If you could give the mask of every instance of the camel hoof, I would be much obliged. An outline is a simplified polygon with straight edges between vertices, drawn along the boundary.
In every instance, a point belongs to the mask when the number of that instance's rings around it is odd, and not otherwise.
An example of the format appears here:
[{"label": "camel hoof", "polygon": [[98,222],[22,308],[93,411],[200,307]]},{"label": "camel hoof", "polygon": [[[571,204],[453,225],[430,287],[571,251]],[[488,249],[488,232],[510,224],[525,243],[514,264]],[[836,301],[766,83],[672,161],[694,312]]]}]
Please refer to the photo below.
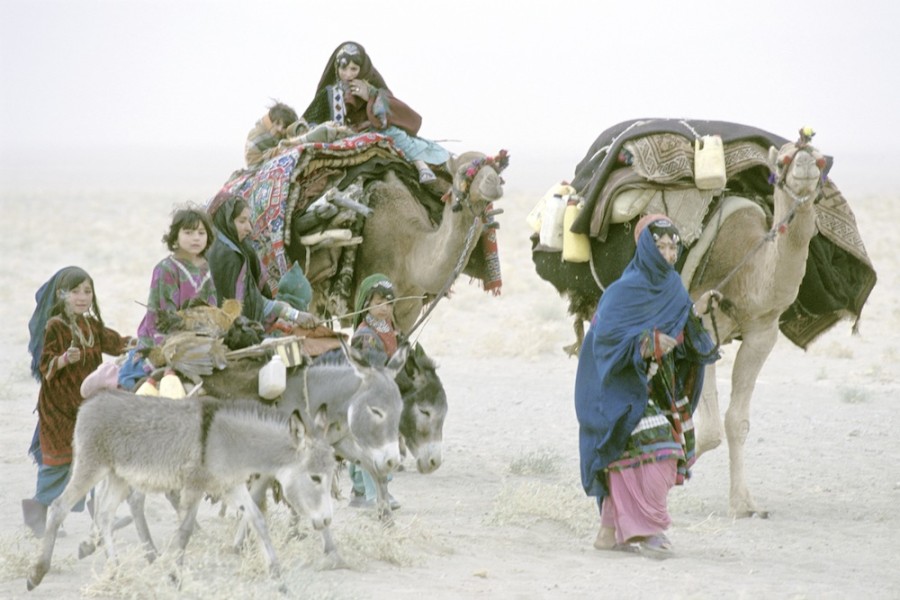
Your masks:
[{"label": "camel hoof", "polygon": [[712,439],[701,439],[697,440],[696,447],[696,458],[699,458],[703,454],[709,451],[713,450],[717,448],[721,445],[722,441],[720,438],[714,438]]},{"label": "camel hoof", "polygon": [[576,343],[572,344],[567,346],[565,346],[561,349],[566,353],[568,357],[578,357],[580,349],[580,344]]}]

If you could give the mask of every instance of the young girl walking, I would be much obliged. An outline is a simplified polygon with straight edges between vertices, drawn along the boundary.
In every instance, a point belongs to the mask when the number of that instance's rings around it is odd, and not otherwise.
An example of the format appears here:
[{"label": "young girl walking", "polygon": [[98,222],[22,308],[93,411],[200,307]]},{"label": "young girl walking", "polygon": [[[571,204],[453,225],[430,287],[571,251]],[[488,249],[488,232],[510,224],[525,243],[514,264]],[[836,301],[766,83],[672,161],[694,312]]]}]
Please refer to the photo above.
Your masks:
[{"label": "young girl walking", "polygon": [[[130,339],[105,326],[101,316],[92,278],[82,268],[72,266],[60,270],[39,289],[35,296],[37,305],[29,324],[31,337],[29,348],[32,358],[31,368],[33,376],[41,383],[37,407],[39,418],[30,452],[39,466],[35,497],[21,501],[25,523],[39,538],[43,535],[48,505],[64,491],[69,476],[72,459],[72,440],[77,412],[83,400],[80,389],[85,378],[102,364],[102,354],[119,355],[125,351]],[[75,508],[76,512],[84,509],[83,500]]]},{"label": "young girl walking", "polygon": [[166,332],[160,330],[158,324],[159,314],[164,311],[174,312],[196,304],[217,305],[216,291],[205,255],[214,240],[213,227],[208,214],[202,209],[190,206],[176,210],[168,230],[161,240],[172,253],[153,267],[146,313],[138,329],[138,341],[136,350],[131,353],[120,370],[119,385],[125,389],[132,390],[137,382],[152,370],[140,351],[159,345],[164,341]]}]

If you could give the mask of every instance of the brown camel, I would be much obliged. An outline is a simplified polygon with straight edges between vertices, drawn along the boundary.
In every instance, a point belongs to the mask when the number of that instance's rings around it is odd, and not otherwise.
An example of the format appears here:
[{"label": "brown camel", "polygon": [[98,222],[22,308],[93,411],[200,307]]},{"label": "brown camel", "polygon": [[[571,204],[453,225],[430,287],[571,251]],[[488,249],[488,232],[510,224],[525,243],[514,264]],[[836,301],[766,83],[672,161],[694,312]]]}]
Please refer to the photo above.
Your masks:
[{"label": "brown camel", "polygon": [[[479,161],[486,156],[475,152],[467,152],[451,159],[450,170],[453,174],[452,199],[445,205],[440,224],[435,226],[422,205],[392,171],[382,181],[374,183],[367,189],[369,207],[374,211],[365,223],[356,261],[355,274],[356,285],[371,273],[383,273],[392,281],[398,298],[415,297],[397,301],[395,308],[395,321],[398,328],[408,334],[426,303],[436,299],[466,263],[484,226],[484,214],[488,205],[502,196],[502,180],[494,163]],[[471,177],[472,164],[480,164],[480,169]]]},{"label": "brown camel", "polygon": [[[779,150],[770,147],[769,162],[775,177],[773,223],[771,228],[764,214],[751,208],[737,211],[725,220],[709,253],[710,260],[699,278],[695,277],[690,286],[691,296],[696,299],[707,289],[717,287],[730,302],[713,311],[720,341],[724,343],[739,338],[741,343],[733,364],[731,400],[723,424],[717,404],[715,363],[707,367],[704,390],[697,416],[697,455],[716,447],[727,437],[730,457],[730,512],[737,517],[768,514],[758,509],[749,492],[743,473],[744,454],[743,447],[749,431],[749,407],[756,380],[777,339],[780,316],[796,299],[806,268],[810,242],[817,230],[814,205],[820,190],[824,157],[808,143],[808,139],[801,138],[799,142],[786,144]],[[706,315],[707,328],[712,323]]]}]

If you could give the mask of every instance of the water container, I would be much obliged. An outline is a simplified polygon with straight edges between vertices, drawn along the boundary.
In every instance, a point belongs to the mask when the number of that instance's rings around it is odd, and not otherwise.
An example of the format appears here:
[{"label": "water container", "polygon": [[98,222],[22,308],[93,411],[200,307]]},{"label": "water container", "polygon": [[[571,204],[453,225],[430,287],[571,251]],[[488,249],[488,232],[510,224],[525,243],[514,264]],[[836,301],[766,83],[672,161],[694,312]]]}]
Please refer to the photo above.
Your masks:
[{"label": "water container", "polygon": [[540,244],[551,250],[562,250],[563,246],[563,222],[566,205],[566,201],[562,195],[558,194],[553,194],[547,201],[542,216],[542,220],[540,234]]},{"label": "water container", "polygon": [[717,135],[707,135],[695,140],[694,173],[694,178],[696,187],[703,190],[724,189],[726,181],[726,173],[723,143],[721,137]]},{"label": "water container", "polygon": [[173,369],[168,369],[160,381],[159,388],[159,395],[163,397],[173,398],[177,399],[184,398],[186,394],[184,387],[180,379]]},{"label": "water container", "polygon": [[546,205],[546,198],[542,197],[535,205],[526,217],[526,222],[533,231],[535,233],[540,233],[542,221],[542,214]]},{"label": "water container", "polygon": [[286,367],[280,356],[276,353],[269,362],[260,370],[258,378],[258,392],[259,396],[267,400],[273,400],[282,394],[286,388]]},{"label": "water container", "polygon": [[135,392],[137,395],[152,396],[158,396],[159,393],[156,382],[152,377],[148,377]]},{"label": "water container", "polygon": [[573,233],[570,229],[583,207],[583,201],[579,201],[578,197],[569,197],[564,213],[563,224],[563,240],[562,259],[568,262],[579,263],[589,262],[590,258],[590,243],[587,235],[580,233]]}]

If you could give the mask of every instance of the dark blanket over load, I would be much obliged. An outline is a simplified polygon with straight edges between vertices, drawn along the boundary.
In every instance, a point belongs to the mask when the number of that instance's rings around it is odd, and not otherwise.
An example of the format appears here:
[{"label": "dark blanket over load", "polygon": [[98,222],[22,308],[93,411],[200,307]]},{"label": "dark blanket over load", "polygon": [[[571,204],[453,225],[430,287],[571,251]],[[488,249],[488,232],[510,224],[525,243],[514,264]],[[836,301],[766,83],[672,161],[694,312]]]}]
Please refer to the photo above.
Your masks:
[{"label": "dark blanket over load", "polygon": [[[806,272],[796,302],[781,316],[780,329],[793,343],[803,348],[843,318],[851,315],[858,321],[862,309],[876,281],[876,274],[860,237],[852,211],[840,192],[830,179],[826,179],[821,197],[816,205],[818,232],[811,242]],[[597,217],[596,211],[607,208],[597,203],[608,201],[612,176],[622,166],[619,157],[627,141],[660,134],[682,135],[690,141],[705,135],[719,135],[726,146],[740,142],[752,142],[764,148],[772,146],[779,148],[790,140],[758,128],[730,122],[686,119],[639,119],[619,123],[600,134],[576,168],[572,185],[584,199],[585,206],[571,227],[572,231],[593,236],[595,242],[605,242],[609,223]],[[741,182],[733,181],[731,171],[726,186],[733,192],[765,196],[771,206],[772,187],[761,167],[741,173]],[[828,157],[824,173],[826,177],[833,161]]]}]

